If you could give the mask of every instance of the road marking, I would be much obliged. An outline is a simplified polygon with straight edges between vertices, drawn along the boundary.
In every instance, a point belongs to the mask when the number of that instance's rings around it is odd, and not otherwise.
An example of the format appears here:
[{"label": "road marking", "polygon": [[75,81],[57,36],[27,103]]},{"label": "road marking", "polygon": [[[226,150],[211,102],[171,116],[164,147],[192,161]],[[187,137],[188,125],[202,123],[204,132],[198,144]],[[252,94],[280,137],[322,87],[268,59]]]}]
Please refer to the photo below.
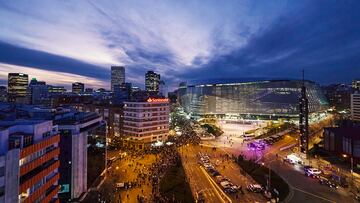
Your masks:
[{"label": "road marking", "polygon": [[[207,173],[201,166],[200,168],[201,170],[209,181],[214,188],[216,193],[217,193],[221,200],[223,200],[224,203],[226,203],[227,201],[223,199],[223,195],[228,201],[229,202],[232,203],[232,201],[221,189]],[[219,190],[222,194],[222,195],[219,194]]]},{"label": "road marking", "polygon": [[299,191],[307,194],[318,198],[326,201],[335,203],[336,202],[329,199],[323,197],[309,192],[303,190],[295,187],[293,187],[294,190],[298,190]]}]

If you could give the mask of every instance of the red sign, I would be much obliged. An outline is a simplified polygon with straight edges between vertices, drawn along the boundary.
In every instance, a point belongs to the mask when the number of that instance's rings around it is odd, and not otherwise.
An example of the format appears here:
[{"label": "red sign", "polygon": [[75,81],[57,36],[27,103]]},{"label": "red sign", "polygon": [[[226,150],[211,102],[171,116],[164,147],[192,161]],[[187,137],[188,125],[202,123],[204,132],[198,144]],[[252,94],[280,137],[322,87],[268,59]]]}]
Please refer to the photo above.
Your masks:
[{"label": "red sign", "polygon": [[167,98],[149,98],[148,97],[147,102],[167,102],[170,100]]}]

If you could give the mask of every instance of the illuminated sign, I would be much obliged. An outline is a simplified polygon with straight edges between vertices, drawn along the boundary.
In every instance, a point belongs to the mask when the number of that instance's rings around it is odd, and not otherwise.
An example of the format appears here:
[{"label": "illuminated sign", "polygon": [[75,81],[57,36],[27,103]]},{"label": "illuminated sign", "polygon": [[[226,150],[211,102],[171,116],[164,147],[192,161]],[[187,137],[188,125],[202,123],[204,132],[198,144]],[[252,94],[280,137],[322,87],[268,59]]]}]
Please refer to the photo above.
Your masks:
[{"label": "illuminated sign", "polygon": [[149,98],[148,97],[147,102],[167,102],[170,100],[167,98]]}]

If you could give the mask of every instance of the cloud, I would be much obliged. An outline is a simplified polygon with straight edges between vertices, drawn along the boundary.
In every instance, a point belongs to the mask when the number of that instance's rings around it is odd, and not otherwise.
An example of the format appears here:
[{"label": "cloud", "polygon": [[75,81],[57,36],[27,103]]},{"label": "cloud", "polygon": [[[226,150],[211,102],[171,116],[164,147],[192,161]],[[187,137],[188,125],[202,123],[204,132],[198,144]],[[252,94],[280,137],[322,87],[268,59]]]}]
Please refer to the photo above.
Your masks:
[{"label": "cloud", "polygon": [[81,75],[67,73],[55,71],[50,71],[38,69],[34,67],[27,67],[0,63],[0,81],[7,81],[8,73],[11,72],[18,72],[25,73],[29,75],[29,81],[32,78],[36,78],[41,81],[45,81],[49,84],[54,85],[62,85],[69,89],[70,89],[73,82],[85,82],[86,87],[99,88],[109,85],[105,83],[105,82],[92,77],[88,77]]},{"label": "cloud", "polygon": [[167,83],[177,83],[184,80],[219,77],[297,77],[301,69],[305,69],[311,79],[321,82],[348,81],[352,75],[359,75],[359,56],[359,25],[356,21],[360,17],[357,11],[360,7],[356,1],[288,1],[284,0],[268,1],[168,1],[90,1],[55,1],[35,0],[30,2],[24,1],[0,1],[0,62],[15,65],[84,76],[91,78],[96,78],[104,84],[108,84],[110,65],[122,64],[126,66],[127,80],[138,85],[143,85],[145,72],[150,69],[160,73]]},{"label": "cloud", "polygon": [[[236,76],[241,77],[279,77],[300,78],[301,69],[305,69],[307,78],[323,83],[340,82],[349,82],[352,78],[360,75],[360,48],[360,24],[356,22],[360,19],[360,15],[357,11],[360,7],[359,2],[346,2],[318,1],[305,4],[290,12],[285,13],[276,19],[268,26],[252,36],[248,41],[246,45],[224,56],[216,57],[207,64],[195,71],[185,73],[178,77],[196,79],[206,77],[216,77],[220,75],[223,77],[232,77]],[[208,74],[204,74],[205,70]]]}]

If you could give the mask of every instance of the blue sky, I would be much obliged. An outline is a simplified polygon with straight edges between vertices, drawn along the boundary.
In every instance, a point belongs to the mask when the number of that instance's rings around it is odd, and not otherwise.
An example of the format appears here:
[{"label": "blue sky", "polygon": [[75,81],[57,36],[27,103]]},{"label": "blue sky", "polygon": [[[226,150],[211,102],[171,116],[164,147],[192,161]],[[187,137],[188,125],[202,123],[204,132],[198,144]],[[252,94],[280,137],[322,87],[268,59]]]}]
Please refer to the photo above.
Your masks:
[{"label": "blue sky", "polygon": [[174,87],[181,81],[210,78],[262,77],[273,78],[298,78],[301,74],[301,70],[305,69],[307,78],[323,84],[339,82],[349,82],[354,78],[360,78],[360,1],[317,0],[313,1],[229,1],[114,1],[81,1],[37,1],[0,1],[0,83],[5,84],[8,72],[23,72],[49,83],[68,86],[74,81],[84,81],[88,87],[109,87],[110,65],[125,65],[128,81],[143,87],[144,73],[149,69],[160,73],[162,77],[170,87]]}]

